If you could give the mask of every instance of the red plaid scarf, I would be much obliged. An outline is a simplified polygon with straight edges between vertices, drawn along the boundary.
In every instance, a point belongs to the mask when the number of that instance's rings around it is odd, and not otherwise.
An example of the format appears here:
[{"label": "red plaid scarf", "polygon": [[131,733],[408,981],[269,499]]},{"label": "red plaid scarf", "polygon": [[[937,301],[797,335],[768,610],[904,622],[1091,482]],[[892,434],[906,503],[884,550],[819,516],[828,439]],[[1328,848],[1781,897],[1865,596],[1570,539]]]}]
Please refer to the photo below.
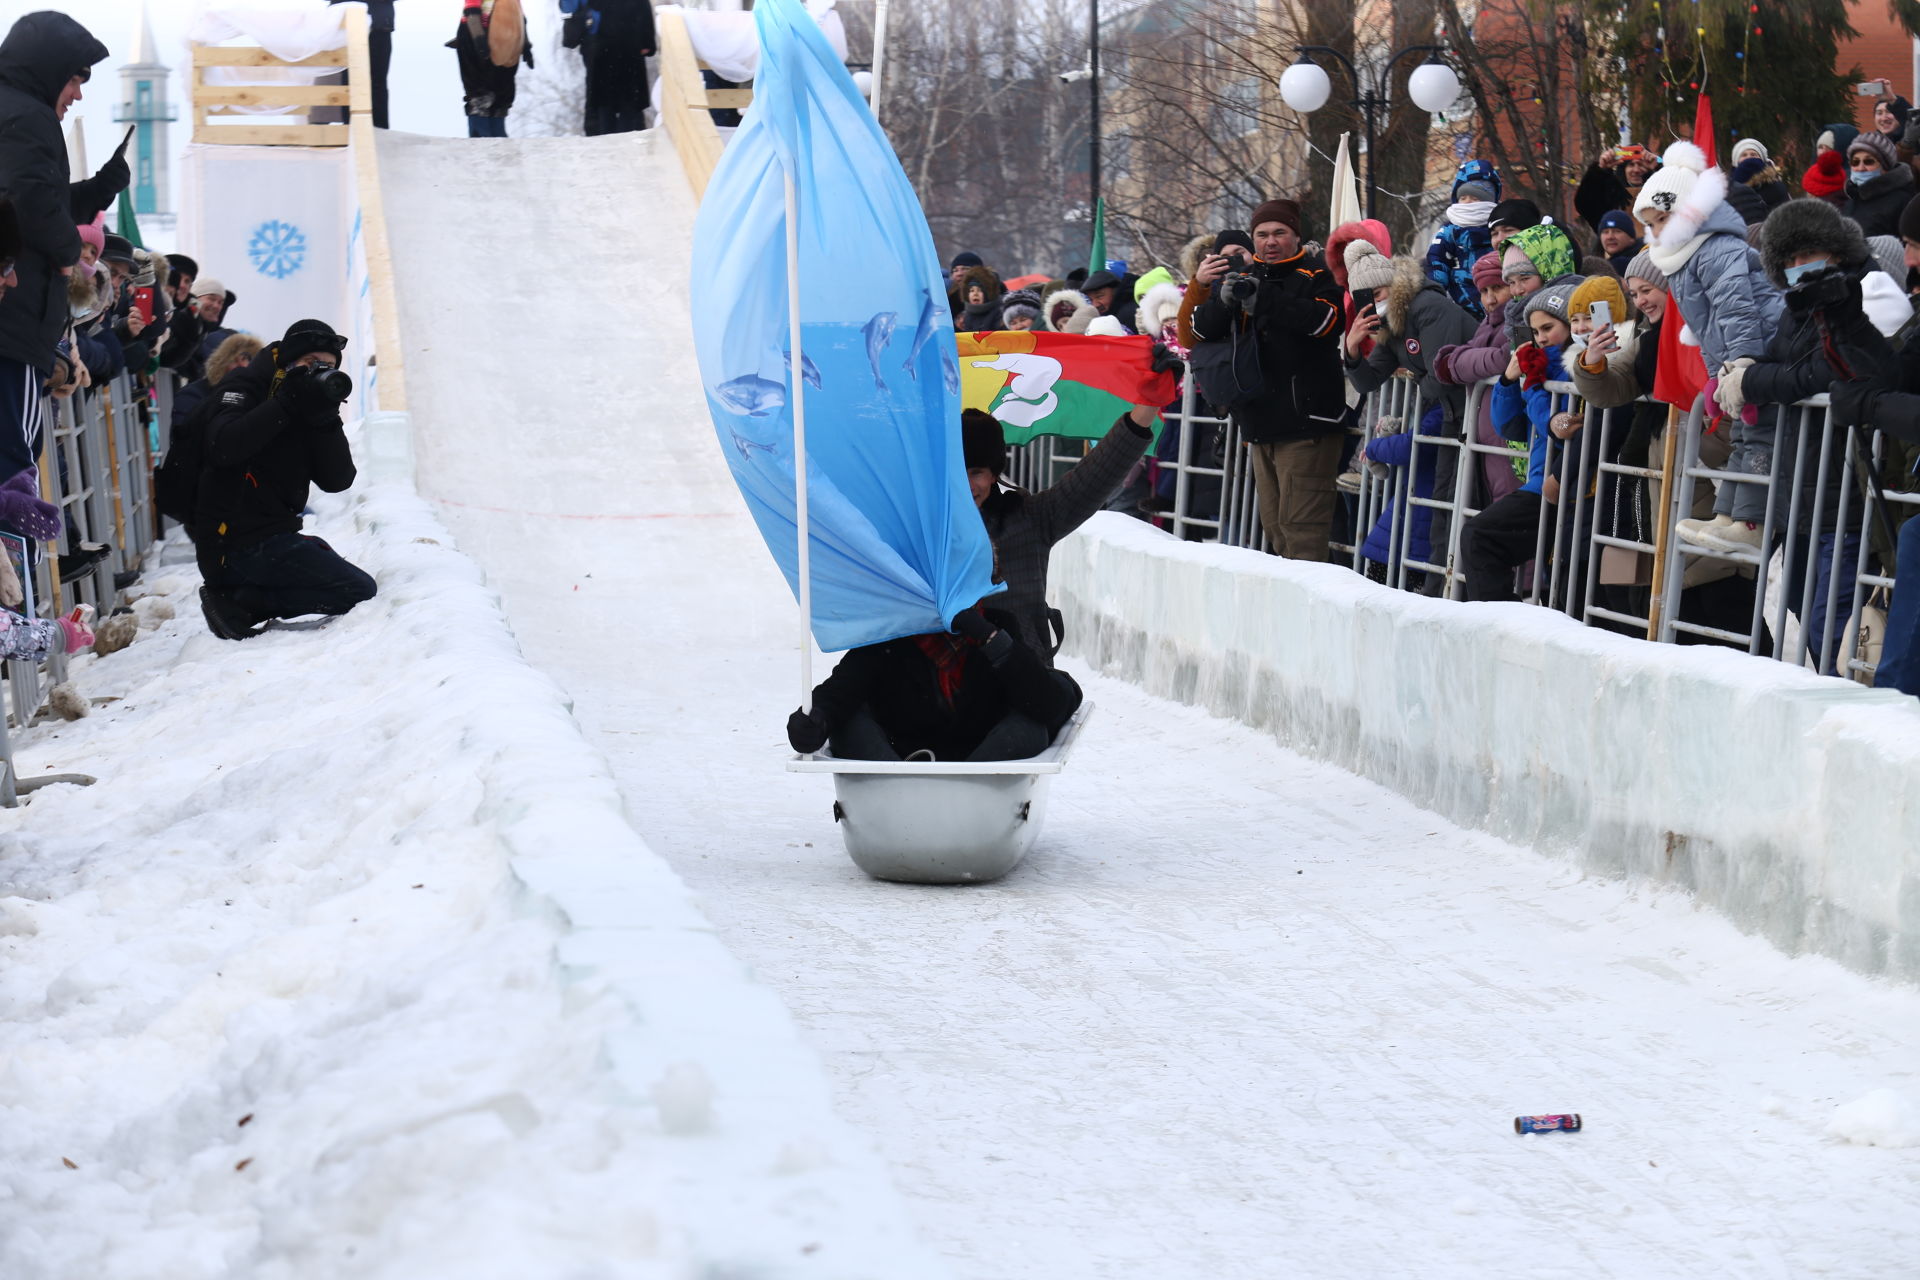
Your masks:
[{"label": "red plaid scarf", "polygon": [[973,641],[951,633],[920,634],[913,638],[922,651],[933,663],[941,695],[950,708],[960,682],[969,653],[975,646]]}]

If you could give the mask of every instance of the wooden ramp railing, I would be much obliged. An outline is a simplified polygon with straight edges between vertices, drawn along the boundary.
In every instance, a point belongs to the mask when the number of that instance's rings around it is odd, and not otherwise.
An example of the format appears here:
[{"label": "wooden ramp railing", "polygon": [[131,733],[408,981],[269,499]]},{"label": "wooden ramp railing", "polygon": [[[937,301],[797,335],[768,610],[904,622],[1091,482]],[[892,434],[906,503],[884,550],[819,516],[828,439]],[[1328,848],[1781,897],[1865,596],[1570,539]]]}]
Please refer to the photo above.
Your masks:
[{"label": "wooden ramp railing", "polygon": [[752,89],[706,89],[700,71],[708,69],[695,52],[682,15],[672,10],[658,14],[660,121],[669,132],[696,200],[701,197],[724,148],[724,139],[707,112],[714,109],[744,110],[753,101]]},{"label": "wooden ramp railing", "polygon": [[[191,107],[193,115],[192,142],[214,144],[304,146],[347,146],[349,124],[282,123],[278,118],[239,110],[244,107],[280,106],[306,111],[319,107],[350,107],[350,86],[335,84],[228,85],[207,83],[207,72],[214,68],[295,68],[330,73],[348,67],[350,48],[322,52],[299,62],[289,62],[256,45],[191,45]],[[346,17],[360,17],[364,44],[364,11],[352,8]],[[255,123],[233,123],[237,119]]]}]

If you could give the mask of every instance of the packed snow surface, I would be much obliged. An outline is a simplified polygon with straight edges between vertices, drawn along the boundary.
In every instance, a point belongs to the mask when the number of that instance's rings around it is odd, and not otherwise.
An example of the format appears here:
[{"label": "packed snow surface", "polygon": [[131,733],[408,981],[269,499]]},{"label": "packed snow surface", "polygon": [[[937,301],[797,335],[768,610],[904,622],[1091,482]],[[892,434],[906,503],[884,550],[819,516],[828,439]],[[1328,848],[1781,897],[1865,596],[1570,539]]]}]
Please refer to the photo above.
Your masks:
[{"label": "packed snow surface", "polygon": [[830,1115],[813,1057],[793,1039],[788,1019],[716,944],[675,878],[631,835],[598,755],[587,749],[557,687],[526,666],[477,570],[407,488],[363,483],[352,495],[318,499],[316,529],[379,580],[381,595],[321,631],[276,631],[238,645],[213,638],[200,620],[192,563],[151,570],[135,614],[152,624],[127,650],[73,661],[74,682],[97,705],[79,722],[53,721],[13,734],[21,775],[90,774],[95,786],[50,785],[0,817],[0,1269],[8,1280],[327,1280],[332,1277],[619,1280],[825,1275],[873,1280],[945,1274],[916,1241],[867,1144]]},{"label": "packed snow surface", "polygon": [[[1869,1091],[1920,1089],[1920,992],[1775,951],[1675,892],[1583,877],[1573,865],[1448,825],[1379,787],[1280,749],[1265,735],[1079,671],[1101,712],[1052,792],[1047,831],[1027,865],[997,885],[938,890],[869,882],[841,854],[825,779],[783,773],[782,722],[798,700],[795,608],[728,480],[695,380],[684,314],[688,206],[671,153],[650,137],[579,143],[405,143],[386,152],[424,490],[502,592],[522,646],[574,695],[576,714],[611,760],[640,831],[699,892],[723,939],[782,994],[830,1071],[840,1109],[879,1145],[924,1234],[968,1280],[1269,1280],[1273,1277],[1677,1277],[1906,1274],[1920,1245],[1920,1166],[1911,1150],[1855,1145],[1826,1131],[1836,1107]],[[438,259],[447,225],[487,225],[508,245],[479,285]],[[1517,1137],[1515,1115],[1579,1111],[1584,1131]],[[566,244],[536,251],[556,199],[566,208]],[[513,358],[488,358],[473,344],[490,323]]]}]

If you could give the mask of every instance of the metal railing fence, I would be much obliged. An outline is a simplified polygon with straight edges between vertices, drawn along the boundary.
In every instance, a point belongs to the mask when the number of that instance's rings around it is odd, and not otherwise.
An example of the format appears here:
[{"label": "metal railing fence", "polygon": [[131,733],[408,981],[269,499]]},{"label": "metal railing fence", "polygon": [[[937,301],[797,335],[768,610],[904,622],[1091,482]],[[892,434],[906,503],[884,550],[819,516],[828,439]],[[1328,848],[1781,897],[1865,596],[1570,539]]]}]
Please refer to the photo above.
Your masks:
[{"label": "metal railing fence", "polygon": [[[55,618],[79,603],[91,604],[100,618],[108,616],[124,597],[116,581],[140,569],[162,534],[153,496],[153,471],[163,453],[172,398],[171,376],[162,376],[155,385],[124,372],[109,382],[43,405],[43,451],[39,467],[42,498],[60,508],[65,528],[57,542],[35,547],[21,586],[31,597],[33,617]],[[16,729],[30,724],[46,702],[48,691],[67,677],[67,655],[54,652],[38,662],[16,659],[5,662],[7,721]],[[86,555],[90,544],[106,545],[96,566],[73,582],[61,582],[58,563],[61,555]],[[0,729],[0,756],[4,757],[0,804],[11,806],[16,800],[16,777],[10,741]]]},{"label": "metal railing fence", "polygon": [[[1703,404],[1640,437],[1650,445],[1646,461],[1625,461],[1625,447],[1647,402],[1604,408],[1585,403],[1571,383],[1548,383],[1553,408],[1570,414],[1579,427],[1550,447],[1547,472],[1559,485],[1559,500],[1541,504],[1531,562],[1517,571],[1520,597],[1583,622],[1666,642],[1715,642],[1871,683],[1875,663],[1861,648],[1863,621],[1891,595],[1898,567],[1888,563],[1898,523],[1920,510],[1920,484],[1907,474],[1888,474],[1889,443],[1882,433],[1836,428],[1823,396],[1770,412],[1771,470],[1761,475],[1706,466],[1698,453],[1707,422]],[[1396,588],[1460,598],[1466,581],[1459,548],[1462,529],[1488,505],[1482,468],[1487,457],[1510,464],[1517,456],[1508,443],[1482,444],[1475,429],[1493,381],[1467,387],[1461,420],[1439,434],[1419,432],[1424,403],[1417,380],[1402,372],[1360,401],[1349,428],[1355,451],[1380,428],[1410,432],[1410,462],[1383,475],[1362,464],[1342,484],[1347,524],[1330,541],[1328,557]],[[1252,468],[1231,419],[1213,413],[1186,379],[1179,408],[1163,415],[1179,434],[1177,450],[1154,465],[1173,476],[1171,508],[1138,513],[1183,538],[1265,550]],[[1718,549],[1679,537],[1678,522],[1693,509],[1699,485],[1761,485],[1768,494],[1756,552]],[[1748,623],[1740,629],[1685,617],[1690,564],[1718,560],[1753,587]],[[1013,452],[1012,480],[1025,488],[1046,487],[1090,446],[1043,437]],[[1419,494],[1417,477],[1445,451],[1454,453],[1453,486]],[[1424,560],[1412,554],[1421,512],[1446,524]],[[1673,482],[1665,485],[1657,450],[1665,431],[1678,431]],[[1370,533],[1384,519],[1386,559],[1373,562],[1363,553]]]}]

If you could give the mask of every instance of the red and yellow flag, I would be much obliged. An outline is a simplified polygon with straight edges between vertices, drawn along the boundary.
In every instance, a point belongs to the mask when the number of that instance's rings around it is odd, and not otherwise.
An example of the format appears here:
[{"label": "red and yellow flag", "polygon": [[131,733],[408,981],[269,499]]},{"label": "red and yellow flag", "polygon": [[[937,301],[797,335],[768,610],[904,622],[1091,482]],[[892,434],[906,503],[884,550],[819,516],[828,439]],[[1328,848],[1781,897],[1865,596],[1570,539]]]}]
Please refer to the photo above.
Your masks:
[{"label": "red and yellow flag", "polygon": [[1087,439],[1102,438],[1133,404],[1167,405],[1179,393],[1175,374],[1151,370],[1152,340],[1144,336],[1106,337],[1039,331],[992,331],[957,333],[962,407],[983,409],[1000,419],[1009,444],[1023,444],[1042,434]]}]

